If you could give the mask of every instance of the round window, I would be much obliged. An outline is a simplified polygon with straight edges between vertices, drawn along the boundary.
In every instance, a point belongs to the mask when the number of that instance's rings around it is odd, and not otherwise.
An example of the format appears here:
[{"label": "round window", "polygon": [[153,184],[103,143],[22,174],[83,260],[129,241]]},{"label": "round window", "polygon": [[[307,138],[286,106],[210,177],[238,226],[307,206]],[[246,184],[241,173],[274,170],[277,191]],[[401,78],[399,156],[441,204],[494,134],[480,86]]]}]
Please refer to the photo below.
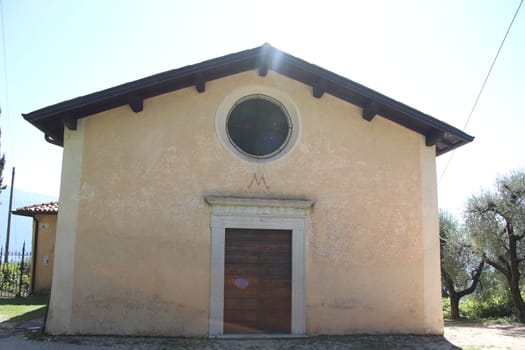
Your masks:
[{"label": "round window", "polygon": [[282,104],[270,97],[263,95],[252,95],[244,98],[237,102],[232,108],[229,114],[226,122],[228,138],[235,148],[246,155],[257,158],[268,158],[280,152],[287,144],[291,134],[292,128],[289,116],[286,110]]}]

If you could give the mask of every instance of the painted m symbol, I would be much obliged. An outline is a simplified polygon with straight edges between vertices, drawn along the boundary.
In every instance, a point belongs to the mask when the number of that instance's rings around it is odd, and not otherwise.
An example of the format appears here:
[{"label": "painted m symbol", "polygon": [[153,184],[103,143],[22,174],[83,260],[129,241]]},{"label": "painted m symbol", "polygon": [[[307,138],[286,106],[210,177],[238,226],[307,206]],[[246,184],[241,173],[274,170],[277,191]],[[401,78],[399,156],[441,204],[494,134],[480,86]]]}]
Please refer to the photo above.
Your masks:
[{"label": "painted m symbol", "polygon": [[254,184],[258,187],[259,187],[262,185],[264,186],[266,190],[267,190],[271,187],[267,185],[264,175],[261,175],[259,178],[256,173],[254,173],[250,182],[248,186],[248,189],[251,189]]}]

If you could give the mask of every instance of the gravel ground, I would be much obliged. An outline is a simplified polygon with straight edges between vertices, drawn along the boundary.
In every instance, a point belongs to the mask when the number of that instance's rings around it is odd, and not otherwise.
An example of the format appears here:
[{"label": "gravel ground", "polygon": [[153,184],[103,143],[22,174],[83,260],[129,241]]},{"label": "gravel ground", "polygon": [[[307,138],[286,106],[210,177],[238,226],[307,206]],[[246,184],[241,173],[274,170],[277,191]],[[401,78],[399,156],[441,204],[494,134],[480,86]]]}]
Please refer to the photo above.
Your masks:
[{"label": "gravel ground", "polygon": [[508,324],[490,325],[459,323],[446,323],[445,337],[429,336],[374,336],[368,335],[348,336],[313,337],[300,339],[256,340],[239,340],[223,339],[219,340],[186,338],[156,338],[134,337],[76,336],[50,337],[37,332],[29,332],[25,330],[0,330],[0,350],[30,350],[34,349],[45,350],[60,350],[131,349],[142,350],[171,349],[190,350],[194,349],[213,350],[239,349],[256,350],[274,349],[295,350],[312,350],[373,349],[423,349],[442,350],[455,349],[476,350],[489,349],[493,350],[502,349],[525,349],[525,326]]},{"label": "gravel ground", "polygon": [[0,340],[0,348],[7,350],[29,350],[33,349],[46,350],[81,350],[109,349],[122,350],[126,349],[147,350],[159,349],[196,350],[239,350],[243,349],[252,350],[280,349],[287,350],[307,350],[378,349],[430,349],[435,350],[458,349],[442,337],[416,336],[349,336],[327,337],[316,337],[300,339],[258,340],[251,339],[239,340],[223,339],[219,340],[201,339],[167,338],[100,337],[39,337],[30,341],[25,334],[15,334]]},{"label": "gravel ground", "polygon": [[445,336],[450,342],[459,347],[471,350],[486,349],[498,349],[525,350],[525,325],[511,324],[482,324],[458,322],[447,322],[445,325]]}]

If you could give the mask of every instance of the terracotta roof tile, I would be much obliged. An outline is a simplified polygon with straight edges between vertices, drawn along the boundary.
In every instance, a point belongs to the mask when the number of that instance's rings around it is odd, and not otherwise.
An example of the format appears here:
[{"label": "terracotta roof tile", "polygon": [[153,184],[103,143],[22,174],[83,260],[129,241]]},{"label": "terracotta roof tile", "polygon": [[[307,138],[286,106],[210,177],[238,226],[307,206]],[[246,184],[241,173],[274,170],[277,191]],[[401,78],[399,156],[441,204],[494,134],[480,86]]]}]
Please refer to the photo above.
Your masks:
[{"label": "terracotta roof tile", "polygon": [[28,216],[32,216],[44,214],[53,215],[58,213],[59,204],[58,201],[56,201],[45,203],[31,205],[18,208],[11,212],[16,215]]}]

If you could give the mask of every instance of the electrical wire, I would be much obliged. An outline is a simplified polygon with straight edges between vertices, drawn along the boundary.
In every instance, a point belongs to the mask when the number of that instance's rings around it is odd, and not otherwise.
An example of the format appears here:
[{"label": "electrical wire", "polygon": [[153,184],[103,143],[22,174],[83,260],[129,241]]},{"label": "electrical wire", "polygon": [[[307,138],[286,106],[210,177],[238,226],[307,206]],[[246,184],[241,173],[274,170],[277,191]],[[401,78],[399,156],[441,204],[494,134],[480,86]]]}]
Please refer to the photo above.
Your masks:
[{"label": "electrical wire", "polygon": [[[492,72],[494,66],[500,53],[508,35],[518,14],[524,0],[521,0],[508,27],[506,32],[500,44],[496,54],[494,58],[486,76],[483,82],[473,106],[465,123],[462,130],[465,131],[471,119],[486,85],[487,82]],[[445,166],[438,182],[438,186],[440,184],[450,164],[455,153],[455,150],[453,150]]]},{"label": "electrical wire", "polygon": [[[7,141],[9,153],[8,157],[6,157],[6,163],[9,162],[14,165],[16,158],[16,151],[13,147],[12,128],[12,121],[10,116],[9,97],[9,92],[8,73],[5,29],[4,10],[4,4],[3,0],[0,0],[0,17],[2,36],[1,34],[2,46],[2,52],[4,76],[5,94],[5,100],[3,112],[3,116],[6,121],[7,135]],[[12,220],[10,232],[17,232],[17,220]],[[18,246],[17,236],[15,235],[12,239],[9,245],[12,246]],[[0,158],[4,153],[5,152],[0,152]],[[9,188],[10,191],[14,191],[14,189]]]},{"label": "electrical wire", "polygon": [[[3,4],[3,0],[0,0],[0,18],[2,34],[3,67],[4,73],[5,95],[5,111],[4,115],[6,119],[8,136],[7,141],[9,145],[9,149],[13,152],[13,158],[14,156],[14,148],[12,147],[12,143],[11,120],[9,116],[9,102],[8,81],[7,58],[6,48],[5,31],[4,11]],[[11,163],[14,164],[14,162]]]}]

